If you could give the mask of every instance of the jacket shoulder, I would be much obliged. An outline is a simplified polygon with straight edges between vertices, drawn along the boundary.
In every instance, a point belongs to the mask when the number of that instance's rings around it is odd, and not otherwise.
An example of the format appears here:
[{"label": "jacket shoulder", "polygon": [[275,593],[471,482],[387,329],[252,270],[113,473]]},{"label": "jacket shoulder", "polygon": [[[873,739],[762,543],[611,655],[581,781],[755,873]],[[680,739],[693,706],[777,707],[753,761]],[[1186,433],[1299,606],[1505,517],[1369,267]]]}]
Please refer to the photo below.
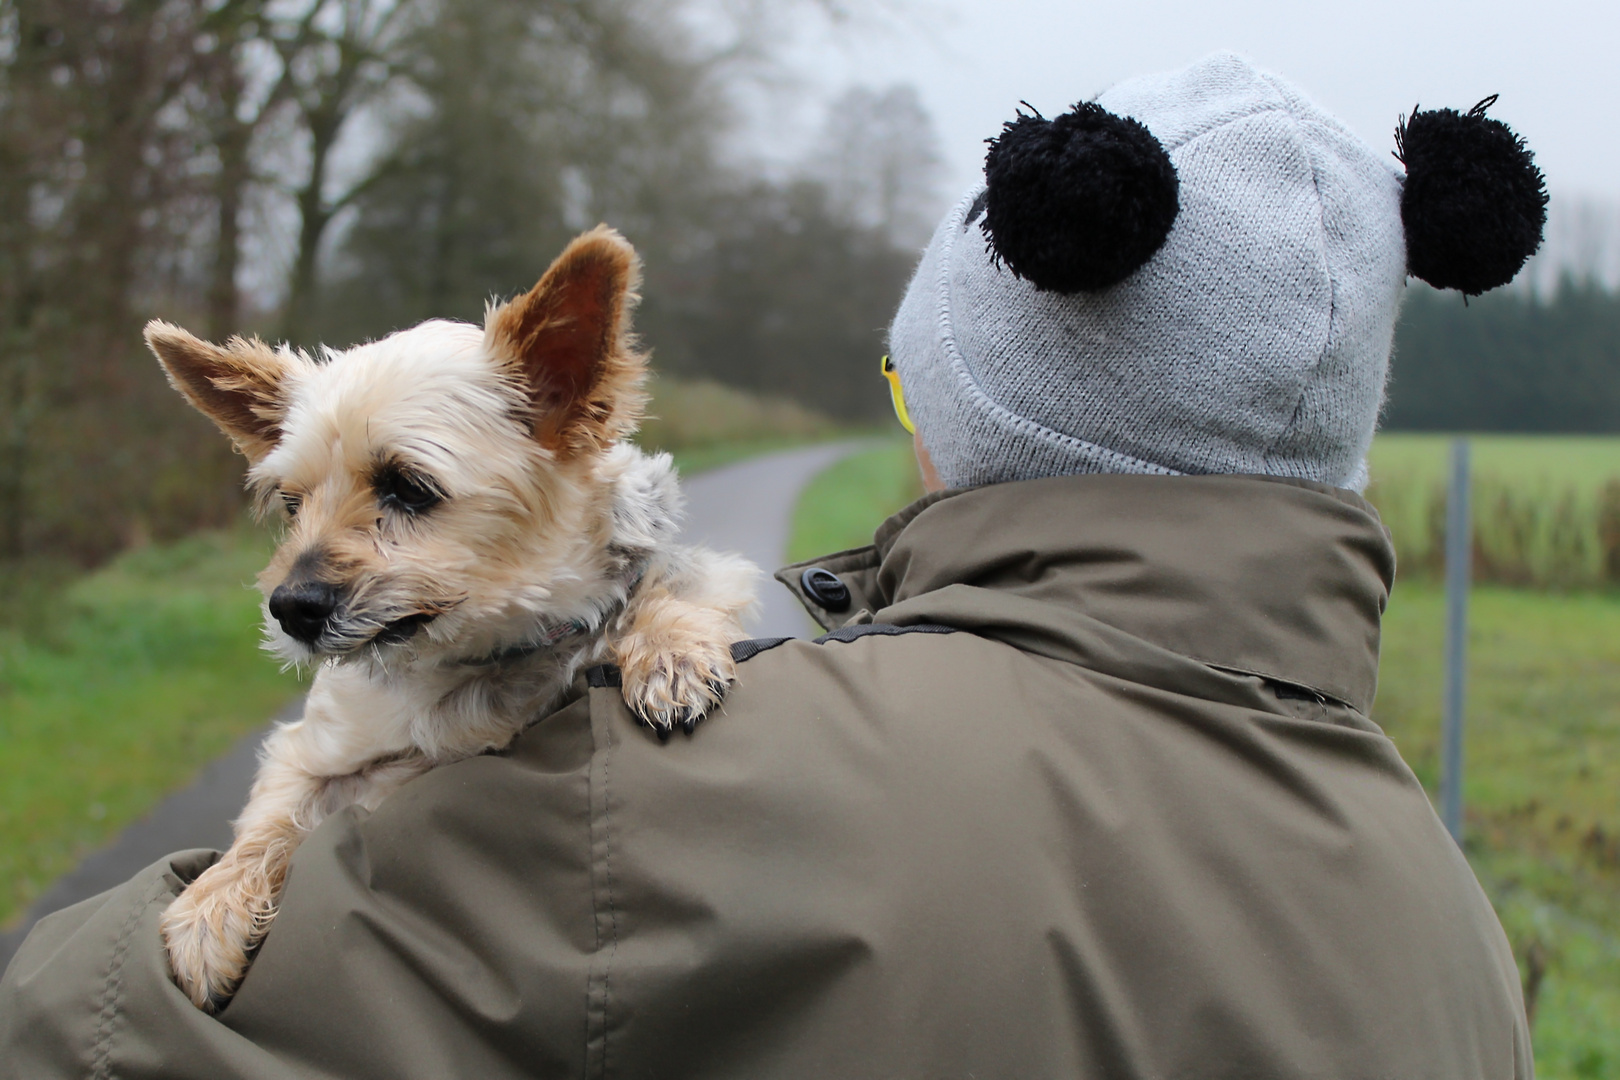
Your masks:
[{"label": "jacket shoulder", "polygon": [[[940,635],[962,633],[958,628],[930,623],[903,625],[876,623],[864,623],[843,627],[810,640],[811,645],[852,642],[869,636],[894,637],[916,634]],[[781,636],[742,640],[730,646],[733,662],[743,664],[764,653],[790,643],[804,640],[792,637]],[[589,668],[586,673],[588,687],[594,689],[618,688],[622,686],[622,674],[616,665],[604,664]]]}]

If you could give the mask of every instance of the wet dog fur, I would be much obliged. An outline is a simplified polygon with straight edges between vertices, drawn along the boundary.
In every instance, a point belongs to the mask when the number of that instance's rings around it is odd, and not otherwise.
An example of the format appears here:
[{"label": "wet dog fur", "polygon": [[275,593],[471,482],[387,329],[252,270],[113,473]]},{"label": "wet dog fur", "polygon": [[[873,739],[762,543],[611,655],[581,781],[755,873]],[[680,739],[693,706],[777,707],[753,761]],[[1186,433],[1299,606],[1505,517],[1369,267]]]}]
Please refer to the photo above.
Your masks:
[{"label": "wet dog fur", "polygon": [[248,480],[264,513],[287,515],[286,537],[260,578],[270,648],[286,662],[319,665],[301,720],[277,727],[261,750],[260,766],[231,848],[168,907],[161,925],[177,983],[200,1009],[217,1010],[235,992],[274,915],[292,852],[321,819],[350,804],[373,808],[401,783],[438,765],[504,746],[559,699],[584,665],[612,661],[622,669],[625,700],[660,735],[691,727],[716,705],[735,672],[729,649],[754,598],[756,569],[738,557],[674,546],[680,497],[668,455],[647,456],[626,441],[642,415],[646,361],[629,330],[640,270],[634,250],[614,231],[600,227],[573,241],[528,294],[488,310],[484,327],[436,320],[345,351],[324,350],[318,358],[239,337],[220,347],[156,320],[145,335],[176,388],[225,432],[249,460]]}]

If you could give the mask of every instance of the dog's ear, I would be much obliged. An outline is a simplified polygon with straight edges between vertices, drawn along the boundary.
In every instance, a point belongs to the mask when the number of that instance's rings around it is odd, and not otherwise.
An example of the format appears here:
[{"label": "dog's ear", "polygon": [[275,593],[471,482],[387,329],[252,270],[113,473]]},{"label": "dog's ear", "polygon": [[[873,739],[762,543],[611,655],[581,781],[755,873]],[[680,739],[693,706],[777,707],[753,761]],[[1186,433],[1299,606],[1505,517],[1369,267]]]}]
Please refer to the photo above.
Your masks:
[{"label": "dog's ear", "polygon": [[202,340],[176,326],[154,319],[145,328],[145,340],[161,363],[172,385],[196,408],[212,420],[252,462],[260,460],[277,444],[285,409],[285,380],[289,369],[285,358],[258,339],[233,338],[223,347]]},{"label": "dog's ear", "polygon": [[488,311],[486,319],[486,347],[500,361],[507,364],[530,396],[534,437],[562,458],[608,446],[635,431],[645,402],[646,357],[638,351],[629,325],[640,281],[640,260],[631,245],[617,232],[603,225],[574,239],[529,293]]}]

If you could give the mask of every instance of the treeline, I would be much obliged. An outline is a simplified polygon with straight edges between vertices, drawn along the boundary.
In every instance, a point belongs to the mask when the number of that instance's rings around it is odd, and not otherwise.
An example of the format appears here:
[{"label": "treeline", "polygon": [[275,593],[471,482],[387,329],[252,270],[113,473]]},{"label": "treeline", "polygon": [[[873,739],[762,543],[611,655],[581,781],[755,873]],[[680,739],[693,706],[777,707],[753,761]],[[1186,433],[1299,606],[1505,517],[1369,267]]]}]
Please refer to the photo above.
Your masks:
[{"label": "treeline", "polygon": [[[929,119],[909,88],[854,89],[835,102],[801,161],[761,166],[739,144],[739,102],[758,97],[792,18],[841,17],[843,0],[0,0],[0,571],[42,556],[84,565],[130,544],[224,522],[240,510],[240,459],[167,388],[139,340],[142,322],[159,315],[217,339],[246,332],[303,346],[345,346],[433,316],[480,320],[487,299],[525,289],[572,234],[603,220],[625,231],[648,265],[640,326],[661,371],[788,398],[843,420],[883,420],[889,405],[874,372],[884,327],[940,206],[941,158]],[[1610,432],[1620,425],[1620,301],[1596,288],[1569,286],[1538,302],[1511,293],[1462,304],[1413,285],[1398,334],[1387,427]]]},{"label": "treeline", "polygon": [[142,322],[157,314],[217,339],[246,332],[303,346],[351,344],[435,315],[480,321],[487,299],[526,289],[572,234],[603,220],[623,230],[648,264],[641,328],[661,370],[784,395],[843,418],[879,417],[888,406],[873,374],[886,323],[934,213],[940,159],[930,122],[910,89],[853,90],[832,106],[822,137],[800,165],[755,165],[736,142],[738,99],[757,92],[788,18],[842,16],[840,0],[0,0],[0,559],[13,564],[40,556],[89,563],[131,543],[223,522],[239,510],[240,459],[168,389],[139,341]]},{"label": "treeline", "polygon": [[1393,430],[1484,432],[1620,433],[1620,296],[1595,284],[1565,278],[1551,293],[1538,298],[1525,291],[1501,290],[1464,303],[1460,296],[1413,283],[1408,290],[1397,331],[1384,427]]}]

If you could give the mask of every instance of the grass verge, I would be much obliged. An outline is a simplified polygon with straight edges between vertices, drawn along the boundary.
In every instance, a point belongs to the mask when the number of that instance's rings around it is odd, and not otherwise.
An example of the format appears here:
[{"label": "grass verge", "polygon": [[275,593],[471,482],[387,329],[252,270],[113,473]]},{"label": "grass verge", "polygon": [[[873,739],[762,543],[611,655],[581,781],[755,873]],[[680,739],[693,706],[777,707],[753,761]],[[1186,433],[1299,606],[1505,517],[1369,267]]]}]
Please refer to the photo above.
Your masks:
[{"label": "grass verge", "polygon": [[244,527],[132,552],[30,604],[25,634],[13,627],[0,627],[0,860],[0,925],[10,924],[47,885],[256,727],[298,693],[299,683],[260,651],[258,595],[250,587],[271,546],[264,533]]},{"label": "grass verge", "polygon": [[[1620,1077],[1620,783],[1620,596],[1611,592],[1549,593],[1490,586],[1477,588],[1472,596],[1465,794],[1468,830],[1467,854],[1508,932],[1528,985],[1537,969],[1534,1026],[1538,1074],[1550,1080]],[[1430,581],[1400,581],[1386,614],[1380,688],[1374,715],[1432,793],[1437,780],[1444,616],[1444,592]],[[795,512],[792,550],[796,559],[868,543],[877,524],[920,494],[909,444],[896,443],[845,460],[811,482]],[[1526,481],[1555,465],[1563,444],[1577,444],[1576,474],[1610,450],[1587,440],[1499,440],[1518,447]],[[1423,453],[1443,466],[1444,440],[1401,437],[1391,455]]]},{"label": "grass verge", "polygon": [[873,531],[885,518],[924,494],[909,440],[892,442],[846,458],[817,475],[804,490],[794,512],[788,555],[789,563],[871,543]]},{"label": "grass verge", "polygon": [[821,437],[811,438],[786,435],[782,436],[758,437],[738,442],[701,445],[669,451],[681,477],[691,477],[712,469],[776,452],[805,446],[827,440]]}]

